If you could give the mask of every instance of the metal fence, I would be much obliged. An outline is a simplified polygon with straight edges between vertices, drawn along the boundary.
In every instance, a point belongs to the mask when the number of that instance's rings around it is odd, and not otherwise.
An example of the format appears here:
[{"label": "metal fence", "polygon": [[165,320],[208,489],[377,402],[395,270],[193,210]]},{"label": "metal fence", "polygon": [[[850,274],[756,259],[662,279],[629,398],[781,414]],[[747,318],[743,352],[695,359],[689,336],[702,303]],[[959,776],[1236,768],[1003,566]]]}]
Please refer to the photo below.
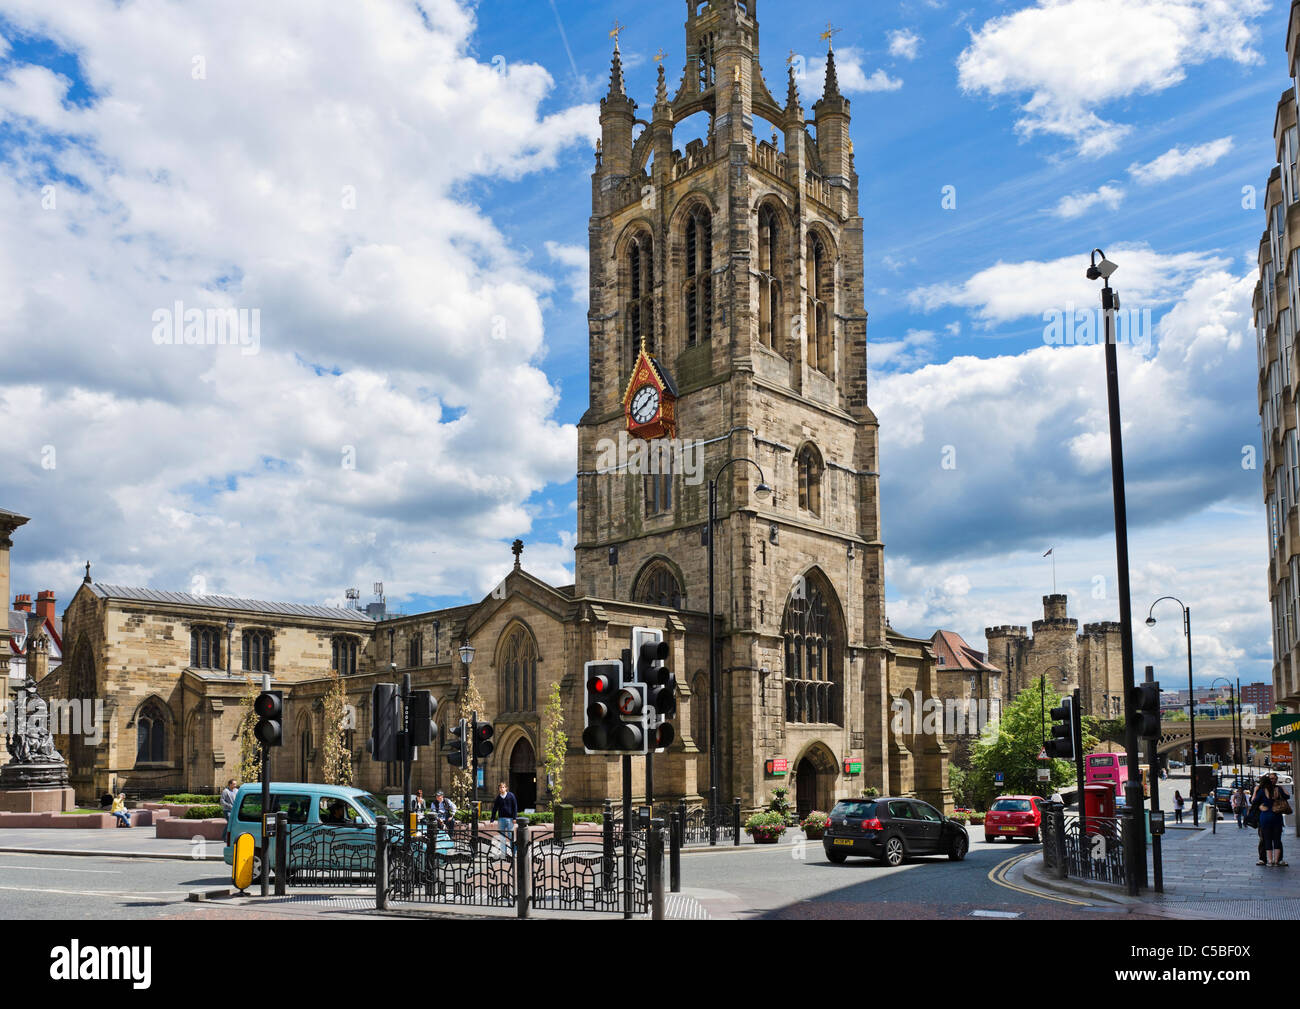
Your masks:
[{"label": "metal fence", "polygon": [[1061,879],[1068,877],[1123,886],[1129,883],[1124,854],[1124,836],[1126,831],[1132,829],[1127,818],[1088,816],[1082,827],[1077,816],[1066,817],[1059,807],[1048,811],[1043,827],[1043,856],[1045,869]]},{"label": "metal fence", "polygon": [[729,805],[706,805],[687,807],[683,802],[678,809],[682,826],[681,844],[688,846],[695,845],[740,845],[742,834],[740,818],[740,804],[738,800]]},{"label": "metal fence", "polygon": [[375,878],[375,857],[376,835],[373,827],[329,826],[314,824],[289,824],[287,831],[284,883],[289,886],[309,886],[320,887],[343,886],[352,887],[373,885]]}]

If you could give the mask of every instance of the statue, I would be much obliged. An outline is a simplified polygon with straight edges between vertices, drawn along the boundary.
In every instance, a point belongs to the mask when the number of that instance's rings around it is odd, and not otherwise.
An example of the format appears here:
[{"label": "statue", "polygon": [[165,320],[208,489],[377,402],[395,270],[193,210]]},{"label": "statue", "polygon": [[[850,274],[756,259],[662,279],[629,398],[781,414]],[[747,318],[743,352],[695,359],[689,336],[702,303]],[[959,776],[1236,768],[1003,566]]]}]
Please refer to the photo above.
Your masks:
[{"label": "statue", "polygon": [[55,747],[51,729],[48,703],[37,693],[35,680],[29,676],[21,690],[15,694],[11,710],[10,732],[6,734],[6,742],[12,760],[0,770],[0,786],[11,788],[45,787],[67,785],[66,763]]}]

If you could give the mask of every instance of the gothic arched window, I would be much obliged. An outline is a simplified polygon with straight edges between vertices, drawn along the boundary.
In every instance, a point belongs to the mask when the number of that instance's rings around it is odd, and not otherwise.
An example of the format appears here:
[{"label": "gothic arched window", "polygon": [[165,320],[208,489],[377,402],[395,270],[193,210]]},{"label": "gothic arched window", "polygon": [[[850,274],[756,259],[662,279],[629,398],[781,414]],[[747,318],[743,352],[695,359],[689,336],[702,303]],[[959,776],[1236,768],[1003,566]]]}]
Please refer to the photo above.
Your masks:
[{"label": "gothic arched window", "polygon": [[524,626],[516,626],[510,633],[501,651],[501,712],[530,712],[536,710],[537,647],[532,635]]},{"label": "gothic arched window", "polygon": [[150,700],[138,711],[136,719],[137,747],[136,763],[162,763],[167,761],[166,723],[166,715],[161,705],[155,700]]},{"label": "gothic arched window", "polygon": [[710,211],[702,204],[697,204],[687,215],[684,234],[684,300],[688,347],[710,339],[712,334],[713,299],[712,256],[712,219]]},{"label": "gothic arched window", "polygon": [[191,653],[190,664],[191,668],[212,669],[220,668],[221,632],[217,627],[199,626],[191,630]]},{"label": "gothic arched window", "polygon": [[821,481],[824,470],[824,465],[820,454],[814,445],[807,443],[798,452],[796,458],[798,485],[799,507],[819,517],[821,510]]},{"label": "gothic arched window", "polygon": [[843,648],[843,638],[835,621],[829,589],[819,577],[800,578],[788,599],[782,624],[785,647],[786,721],[806,723],[841,723],[840,705],[841,701],[839,649]]},{"label": "gothic arched window", "polygon": [[780,349],[776,335],[780,327],[780,284],[778,279],[780,262],[778,250],[779,230],[776,212],[769,206],[765,206],[759,210],[758,223],[759,324],[759,340],[768,349]]},{"label": "gothic arched window", "polygon": [[423,665],[423,645],[422,634],[417,632],[412,635],[408,643],[408,666],[413,667],[417,667]]},{"label": "gothic arched window", "polygon": [[626,260],[628,283],[628,297],[626,305],[625,327],[630,347],[628,368],[632,367],[643,341],[648,352],[653,354],[655,350],[654,309],[653,303],[654,283],[654,258],[653,239],[649,233],[643,231],[636,235],[628,245]]},{"label": "gothic arched window", "polygon": [[807,312],[807,365],[826,374],[830,374],[833,349],[833,336],[830,324],[833,302],[834,265],[822,238],[814,233],[808,237],[806,262],[808,299]]},{"label": "gothic arched window", "polygon": [[270,655],[271,634],[266,631],[245,631],[242,638],[242,668],[247,671],[260,672],[271,672]]},{"label": "gothic arched window", "polygon": [[337,636],[332,639],[332,668],[340,674],[345,676],[355,674],[357,670],[357,639],[344,636]]},{"label": "gothic arched window", "polygon": [[701,39],[697,52],[698,72],[698,90],[702,92],[712,87],[716,81],[716,72],[713,48],[713,38],[710,34]]},{"label": "gothic arched window", "polygon": [[647,566],[638,579],[633,596],[634,601],[654,605],[681,609],[683,596],[681,585],[672,569],[662,561],[656,561]]}]

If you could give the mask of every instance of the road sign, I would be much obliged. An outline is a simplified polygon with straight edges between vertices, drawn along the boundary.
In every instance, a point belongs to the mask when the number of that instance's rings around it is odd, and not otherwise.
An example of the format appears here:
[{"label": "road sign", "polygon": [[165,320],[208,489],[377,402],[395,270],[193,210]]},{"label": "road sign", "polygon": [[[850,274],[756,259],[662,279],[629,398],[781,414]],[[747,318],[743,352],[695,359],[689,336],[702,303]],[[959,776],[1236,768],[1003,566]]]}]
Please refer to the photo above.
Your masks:
[{"label": "road sign", "polygon": [[1045,748],[1041,748],[1039,753],[1037,759],[1041,761],[1046,761],[1050,760],[1046,752]]},{"label": "road sign", "polygon": [[999,785],[1003,784],[1004,780],[1004,772],[995,772],[994,779],[995,777],[995,783]]},{"label": "road sign", "polygon": [[1037,768],[1037,780],[1041,782],[1046,782],[1050,781],[1050,768]]}]

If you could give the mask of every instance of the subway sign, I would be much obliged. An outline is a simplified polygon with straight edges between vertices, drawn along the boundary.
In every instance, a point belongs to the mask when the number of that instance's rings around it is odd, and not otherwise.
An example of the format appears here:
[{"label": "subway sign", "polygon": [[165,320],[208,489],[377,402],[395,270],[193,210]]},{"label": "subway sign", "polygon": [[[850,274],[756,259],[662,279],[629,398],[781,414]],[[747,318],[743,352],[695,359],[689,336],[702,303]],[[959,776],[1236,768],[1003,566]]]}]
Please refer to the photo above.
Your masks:
[{"label": "subway sign", "polygon": [[1276,743],[1295,742],[1300,742],[1300,714],[1292,713],[1271,715],[1272,742]]}]

